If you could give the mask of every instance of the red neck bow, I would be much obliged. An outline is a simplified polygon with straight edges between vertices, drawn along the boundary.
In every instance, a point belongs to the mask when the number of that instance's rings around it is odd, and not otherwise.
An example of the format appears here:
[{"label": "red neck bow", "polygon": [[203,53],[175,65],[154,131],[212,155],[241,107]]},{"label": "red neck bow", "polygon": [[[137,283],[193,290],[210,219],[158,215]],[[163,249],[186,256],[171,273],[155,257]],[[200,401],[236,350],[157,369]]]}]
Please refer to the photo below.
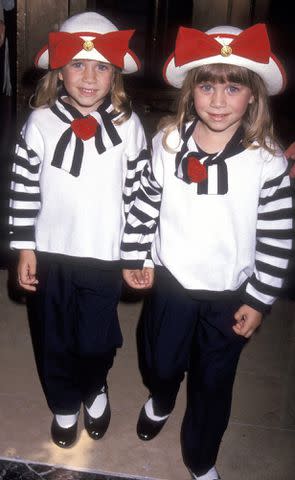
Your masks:
[{"label": "red neck bow", "polygon": [[[134,30],[126,30],[122,31],[116,31],[103,34],[88,32],[71,33],[63,32],[50,32],[49,35],[48,48],[49,52],[50,66],[53,69],[59,68],[65,66],[75,56],[82,50],[90,51],[94,48],[111,63],[119,68],[123,68],[124,64],[124,57],[128,49],[128,44],[130,39],[134,32]],[[81,38],[81,36],[94,38],[90,41],[86,41]]]},{"label": "red neck bow", "polygon": [[[269,40],[266,28],[264,24],[257,24],[243,31],[238,35],[227,34],[225,33],[207,34],[198,30],[190,28],[180,27],[177,35],[175,51],[175,62],[176,66],[181,66],[187,63],[209,57],[218,55],[229,56],[232,54],[260,63],[268,63],[270,58],[271,53]],[[224,47],[213,37],[226,38],[233,38],[229,48]]]}]

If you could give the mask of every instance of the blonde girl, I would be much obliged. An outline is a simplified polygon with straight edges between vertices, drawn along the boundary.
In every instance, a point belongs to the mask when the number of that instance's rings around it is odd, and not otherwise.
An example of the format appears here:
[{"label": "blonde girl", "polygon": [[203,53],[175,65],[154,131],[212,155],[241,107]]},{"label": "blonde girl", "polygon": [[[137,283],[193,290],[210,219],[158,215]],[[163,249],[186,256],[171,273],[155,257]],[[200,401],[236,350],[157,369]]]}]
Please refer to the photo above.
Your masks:
[{"label": "blonde girl", "polygon": [[160,131],[153,140],[152,166],[146,165],[139,191],[128,217],[122,247],[125,280],[134,288],[154,287],[145,302],[139,328],[139,358],[143,381],[149,392],[149,398],[141,409],[137,425],[138,437],[146,441],[155,437],[164,426],[174,406],[180,384],[187,371],[187,405],[181,428],[181,444],[183,459],[193,479],[206,480],[220,480],[216,467],[218,450],[230,416],[232,389],[240,353],[280,293],[286,273],[292,242],[292,203],[286,158],[275,139],[268,104],[268,96],[279,93],[285,87],[284,69],[271,52],[265,24],[258,24],[243,31],[233,27],[217,27],[206,32],[180,27],[174,51],[164,67],[164,77],[169,84],[181,89],[176,117],[164,121]]},{"label": "blonde girl", "polygon": [[120,31],[106,18],[92,11],[69,17],[58,31],[49,33],[48,44],[37,55],[35,66],[49,70],[39,83],[33,102],[34,108],[21,132],[16,150],[10,201],[11,248],[19,252],[18,284],[29,293],[27,301],[30,324],[37,368],[48,405],[52,412],[51,436],[56,445],[64,448],[72,446],[76,440],[78,416],[82,404],[84,411],[84,425],[90,437],[96,440],[104,435],[109,425],[111,413],[108,392],[107,377],[118,347],[122,346],[122,336],[117,315],[121,284],[120,259],[120,241],[126,218],[139,184],[140,173],[146,162],[147,154],[143,128],[124,91],[122,75],[136,72],[140,66],[138,60],[128,45],[134,30]]}]

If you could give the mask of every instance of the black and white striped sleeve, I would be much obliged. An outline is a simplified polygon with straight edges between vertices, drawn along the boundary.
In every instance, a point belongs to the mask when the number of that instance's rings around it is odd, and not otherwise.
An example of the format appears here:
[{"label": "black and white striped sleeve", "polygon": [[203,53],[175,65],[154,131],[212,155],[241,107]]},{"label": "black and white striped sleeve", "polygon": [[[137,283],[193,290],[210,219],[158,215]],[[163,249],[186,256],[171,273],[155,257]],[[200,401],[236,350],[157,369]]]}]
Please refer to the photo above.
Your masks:
[{"label": "black and white striped sleeve", "polygon": [[161,204],[162,188],[153,174],[151,162],[147,162],[142,173],[140,186],[133,205],[128,216],[121,245],[121,256],[123,267],[133,269],[142,268],[150,250],[158,222],[160,208]]},{"label": "black and white striped sleeve", "polygon": [[20,136],[16,147],[14,161],[12,169],[10,191],[9,214],[10,249],[35,249],[35,220],[40,208],[40,191],[39,182],[40,160],[35,151],[27,145],[25,138],[25,127]]},{"label": "black and white striped sleeve", "polygon": [[272,304],[279,297],[283,284],[285,278],[289,260],[292,254],[292,239],[294,235],[293,226],[293,220],[294,212],[292,204],[292,197],[290,185],[290,179],[287,170],[284,173],[271,180],[265,181],[260,195],[258,211],[255,264],[255,268],[252,276],[249,280],[246,289],[243,300],[250,306],[263,313],[269,311]]},{"label": "black and white striped sleeve", "polygon": [[128,142],[130,150],[128,152],[126,177],[123,192],[124,211],[126,219],[136,197],[137,191],[139,187],[142,173],[147,162],[150,157],[150,153],[147,146],[144,130],[137,116],[133,113],[130,127],[128,133]]}]

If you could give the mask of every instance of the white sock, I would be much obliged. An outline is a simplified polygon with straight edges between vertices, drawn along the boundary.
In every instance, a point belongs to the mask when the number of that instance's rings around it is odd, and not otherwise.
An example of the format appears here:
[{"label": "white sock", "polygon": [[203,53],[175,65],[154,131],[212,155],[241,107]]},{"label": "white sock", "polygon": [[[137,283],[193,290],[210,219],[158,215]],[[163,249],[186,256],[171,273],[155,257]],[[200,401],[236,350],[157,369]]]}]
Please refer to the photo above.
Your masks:
[{"label": "white sock", "polygon": [[152,399],[151,397],[146,403],[145,406],[145,410],[147,417],[154,421],[161,421],[166,419],[170,416],[168,415],[162,416],[158,416],[154,414]]},{"label": "white sock", "polygon": [[92,404],[89,408],[85,405],[86,408],[88,413],[89,413],[92,418],[99,418],[103,414],[107,404],[107,396],[105,392],[103,391],[102,393],[98,394]]},{"label": "white sock", "polygon": [[193,479],[198,480],[217,480],[219,477],[218,473],[215,467],[212,467],[206,474],[199,476],[198,476],[193,473],[192,472]]},{"label": "white sock", "polygon": [[75,424],[77,420],[79,414],[79,410],[76,414],[64,415],[56,414],[55,417],[58,424],[60,426],[63,428],[69,428]]}]

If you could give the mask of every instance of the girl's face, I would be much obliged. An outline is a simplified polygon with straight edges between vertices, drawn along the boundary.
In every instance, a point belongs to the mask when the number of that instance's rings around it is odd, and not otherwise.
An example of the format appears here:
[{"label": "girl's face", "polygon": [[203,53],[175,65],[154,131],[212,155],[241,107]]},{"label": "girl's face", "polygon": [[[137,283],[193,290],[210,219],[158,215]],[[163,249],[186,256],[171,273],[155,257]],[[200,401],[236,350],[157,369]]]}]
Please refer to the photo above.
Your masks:
[{"label": "girl's face", "polygon": [[67,101],[73,106],[78,109],[81,114],[86,115],[97,109],[111,89],[114,70],[114,68],[111,64],[98,61],[95,60],[75,59],[62,68],[59,74],[59,79],[62,80],[67,91],[68,95]]},{"label": "girl's face", "polygon": [[230,136],[235,132],[240,125],[243,117],[247,109],[249,104],[253,102],[253,96],[249,87],[234,82],[216,83],[206,81],[198,84],[194,87],[193,97],[195,109],[200,118],[203,123],[209,130],[226,134]]}]

